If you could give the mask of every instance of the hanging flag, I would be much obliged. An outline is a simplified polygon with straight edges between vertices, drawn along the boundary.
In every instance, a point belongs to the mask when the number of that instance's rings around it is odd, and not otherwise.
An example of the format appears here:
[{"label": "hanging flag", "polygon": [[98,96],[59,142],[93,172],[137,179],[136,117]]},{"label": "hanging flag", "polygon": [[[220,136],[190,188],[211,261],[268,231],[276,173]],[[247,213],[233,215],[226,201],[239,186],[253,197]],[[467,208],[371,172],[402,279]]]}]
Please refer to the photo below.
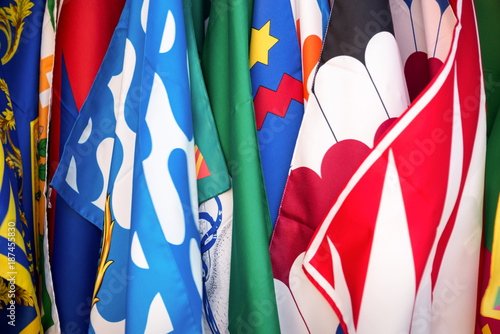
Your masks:
[{"label": "hanging flag", "polygon": [[364,157],[391,122],[405,110],[409,103],[399,52],[395,39],[391,20],[373,25],[377,13],[390,11],[388,1],[349,1],[337,0],[333,6],[321,56],[315,76],[294,154],[290,173],[285,190],[283,201],[270,248],[274,275],[281,307],[280,316],[291,332],[304,333],[323,333],[329,328],[338,328],[338,321],[326,301],[309,282],[302,271],[301,264],[304,253],[316,229],[320,224],[330,205]]},{"label": "hanging flag", "polygon": [[252,83],[252,93],[254,101],[255,114],[260,153],[267,197],[273,226],[276,221],[299,128],[302,120],[304,109],[303,105],[301,53],[290,1],[286,0],[275,1],[271,3],[261,0],[255,0],[254,5],[252,29],[250,43],[250,72]]},{"label": "hanging flag", "polygon": [[457,20],[448,0],[390,0],[391,10],[392,15],[382,12],[375,16],[376,22],[384,22],[392,16],[396,38],[400,50],[411,102],[421,93],[438,72],[442,66],[449,52],[454,29]]},{"label": "hanging flag", "polygon": [[40,55],[39,108],[38,136],[37,145],[37,163],[38,167],[37,171],[38,181],[35,198],[38,202],[37,209],[37,217],[40,258],[39,267],[40,272],[41,290],[40,294],[41,298],[42,320],[43,329],[45,333],[60,333],[60,327],[57,309],[55,304],[55,300],[50,261],[49,260],[49,249],[47,211],[47,192],[48,188],[47,177],[47,141],[48,127],[50,120],[50,109],[52,97],[52,77],[54,62],[55,40],[55,27],[57,23],[58,13],[58,9],[54,0],[48,0],[45,6],[42,28],[42,37]]},{"label": "hanging flag", "polygon": [[36,146],[38,135],[38,87],[41,31],[45,1],[14,0],[0,2],[0,18],[2,22],[2,42],[0,48],[1,65],[0,70],[0,137],[2,145],[1,169],[2,181],[1,185],[0,246],[0,290],[2,294],[0,305],[0,331],[12,333],[27,332],[38,332],[42,330],[39,300],[39,256],[36,191],[38,179],[36,153]]},{"label": "hanging flag", "polygon": [[[233,218],[229,304],[229,332],[280,333],[269,253],[268,249],[272,228],[263,180],[255,122],[255,114],[252,101],[249,67],[249,46],[251,15],[254,1],[224,0],[211,1],[210,14],[204,44],[202,62],[207,88],[223,151],[232,179],[233,205]],[[223,328],[218,328],[222,332],[228,332]]]},{"label": "hanging flag", "polygon": [[190,0],[183,0],[184,16],[185,20],[189,69],[195,145],[195,156],[199,209],[199,215],[198,219],[201,241],[200,248],[202,260],[203,276],[203,328],[206,333],[220,333],[228,329],[228,304],[232,222],[232,193],[230,189],[230,179],[220,145],[216,128],[201,68],[194,23],[194,12],[200,9]]},{"label": "hanging flag", "polygon": [[198,53],[201,59],[202,55],[205,35],[205,30],[207,22],[208,17],[210,12],[211,1],[203,0],[191,0],[189,2],[191,10],[194,32],[195,34]]},{"label": "hanging flag", "polygon": [[186,30],[190,83],[192,112],[193,116],[193,126],[195,141],[195,154],[198,196],[199,204],[226,191],[230,188],[230,181],[228,172],[222,152],[212,112],[208,95],[204,81],[197,47],[192,14],[192,2],[189,0],[183,0],[184,14],[186,25]]},{"label": "hanging flag", "polygon": [[478,265],[482,223],[482,206],[486,129],[484,89],[473,1],[457,1],[458,22],[449,55],[441,70],[427,89],[383,137],[364,160],[330,208],[305,255],[304,267],[310,279],[326,298],[339,316],[346,333],[473,333],[477,297]]},{"label": "hanging flag", "polygon": [[60,195],[78,212],[104,231],[90,317],[90,333],[156,332],[201,333],[202,306],[201,299],[202,291],[200,241],[196,218],[198,214],[197,207],[195,152],[190,103],[185,31],[181,1],[153,1],[128,0],[102,65],[66,145],[53,185]]},{"label": "hanging flag", "polygon": [[[311,92],[311,88],[315,72],[315,68],[318,63],[322,47],[322,41],[327,25],[330,11],[330,7],[327,0],[310,1],[290,1],[294,21],[300,47],[301,57],[301,69],[303,81],[303,101],[305,110],[307,110],[307,105]],[[273,263],[273,270],[275,274],[275,287],[277,295],[277,300],[281,331],[292,333],[305,331],[303,324],[302,316],[298,313],[293,301],[290,300],[291,295],[288,288],[278,279],[279,274],[274,267],[275,263]],[[334,328],[335,325],[330,326],[330,322],[323,319],[333,319],[335,322],[335,316],[329,316],[334,313],[326,308],[322,309],[326,309],[329,314],[321,314],[322,321],[312,321],[308,328],[314,332],[314,324],[331,328]],[[279,255],[273,259],[281,258],[282,251],[274,242],[271,248],[271,253],[275,252]],[[306,284],[313,290],[307,294],[310,296],[315,295],[321,299],[322,298],[304,276]],[[301,284],[301,289],[305,289],[304,284]],[[284,247],[289,247],[288,242]],[[273,224],[276,220],[277,219],[273,219]],[[287,174],[289,169],[287,165]],[[320,332],[323,328],[318,329]]]},{"label": "hanging flag", "polygon": [[[54,182],[54,174],[62,154],[64,145],[69,136],[76,118],[89,91],[107,49],[125,0],[101,1],[91,1],[73,0],[63,2],[57,27],[53,79],[53,99],[51,119],[51,126],[49,132],[49,182]],[[90,304],[97,268],[101,231],[73,210],[56,192],[50,189],[49,222],[49,235],[55,296],[63,332],[80,330],[86,333],[89,324]]]},{"label": "hanging flag", "polygon": [[497,296],[500,285],[498,281],[500,274],[496,269],[495,259],[499,256],[494,245],[498,243],[495,233],[498,229],[498,219],[495,219],[498,198],[500,194],[500,177],[498,172],[500,164],[500,119],[499,115],[500,109],[500,64],[497,57],[500,47],[497,41],[500,31],[500,22],[497,14],[500,10],[500,4],[496,1],[482,0],[484,1],[476,1],[477,16],[483,63],[487,110],[487,138],[484,216],[485,222],[482,270],[482,281],[480,293],[482,298],[481,311],[478,317],[476,332],[487,334],[500,332],[500,313],[498,309],[499,304]]}]

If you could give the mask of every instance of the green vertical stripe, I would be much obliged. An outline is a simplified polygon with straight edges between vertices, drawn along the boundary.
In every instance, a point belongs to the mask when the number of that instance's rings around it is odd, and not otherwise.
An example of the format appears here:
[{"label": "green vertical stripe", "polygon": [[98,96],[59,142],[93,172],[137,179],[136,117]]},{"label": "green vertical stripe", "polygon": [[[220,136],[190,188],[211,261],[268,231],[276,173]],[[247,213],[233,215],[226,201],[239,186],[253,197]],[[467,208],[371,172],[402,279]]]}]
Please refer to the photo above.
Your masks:
[{"label": "green vertical stripe", "polygon": [[55,0],[47,0],[47,5],[50,16],[53,29],[55,30],[55,21],[54,14]]},{"label": "green vertical stripe", "polygon": [[197,180],[198,190],[198,201],[201,203],[226,191],[230,188],[230,181],[228,172],[220,145],[216,128],[200,64],[191,13],[192,4],[191,0],[183,0],[187,42],[191,97],[191,102],[193,118],[193,126],[195,142],[204,158],[211,175],[207,177]]},{"label": "green vertical stripe", "polygon": [[46,287],[47,281],[46,283],[45,262],[45,258],[43,248],[44,238],[43,234],[39,236],[40,252],[41,256],[40,257],[40,268],[39,266],[42,281],[41,284],[42,291],[41,292],[41,298],[42,308],[41,306],[43,316],[42,316],[41,320],[44,332],[54,325],[54,322],[52,316],[52,301]]},{"label": "green vertical stripe", "polygon": [[476,7],[484,73],[486,98],[487,100],[487,137],[486,164],[485,203],[485,244],[489,251],[492,252],[493,232],[497,205],[500,189],[500,120],[498,116],[500,109],[500,61],[498,57],[500,53],[500,22],[499,18],[500,10],[500,2],[497,0],[475,0]]},{"label": "green vertical stripe", "polygon": [[203,68],[222,147],[233,181],[233,231],[231,261],[231,274],[229,304],[229,329],[231,333],[256,333],[271,334],[280,332],[269,251],[269,245],[272,228],[264,186],[257,138],[249,69],[249,41],[253,1],[229,0],[213,0],[203,53]]}]

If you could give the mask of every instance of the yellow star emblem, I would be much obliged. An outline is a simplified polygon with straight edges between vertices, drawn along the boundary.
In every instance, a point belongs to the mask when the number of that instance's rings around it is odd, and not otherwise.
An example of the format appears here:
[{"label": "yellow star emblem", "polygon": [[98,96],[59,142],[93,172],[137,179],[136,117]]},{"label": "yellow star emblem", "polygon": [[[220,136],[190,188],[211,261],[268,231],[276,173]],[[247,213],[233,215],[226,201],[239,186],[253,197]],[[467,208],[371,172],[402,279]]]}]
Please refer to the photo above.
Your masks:
[{"label": "yellow star emblem", "polygon": [[268,53],[271,48],[280,40],[276,38],[270,34],[270,20],[259,29],[252,28],[251,36],[250,49],[250,69],[258,62],[268,66]]}]

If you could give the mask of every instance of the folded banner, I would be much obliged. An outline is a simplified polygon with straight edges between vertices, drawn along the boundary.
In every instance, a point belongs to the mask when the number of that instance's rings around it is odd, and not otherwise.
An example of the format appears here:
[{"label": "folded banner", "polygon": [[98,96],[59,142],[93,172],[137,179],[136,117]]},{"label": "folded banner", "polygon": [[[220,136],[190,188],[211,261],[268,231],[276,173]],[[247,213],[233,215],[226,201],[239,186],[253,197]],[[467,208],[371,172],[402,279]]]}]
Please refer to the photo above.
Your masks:
[{"label": "folded banner", "polygon": [[318,288],[338,314],[344,329],[348,333],[470,333],[474,331],[477,293],[479,251],[481,239],[483,186],[486,133],[485,97],[473,0],[457,1],[458,23],[455,30],[450,53],[441,70],[430,85],[381,140],[364,160],[333,204],[314,237],[305,255],[304,268],[314,285]]},{"label": "folded banner", "polygon": [[42,331],[39,288],[40,279],[39,266],[40,255],[39,240],[39,229],[37,213],[38,205],[36,194],[38,186],[37,144],[38,136],[38,107],[40,50],[43,16],[46,0],[5,0],[0,2],[0,56],[1,60],[0,69],[0,157],[0,317],[0,332],[13,333],[27,332],[32,333]]},{"label": "folded banner", "polygon": [[184,14],[185,21],[189,70],[191,97],[191,102],[193,118],[193,128],[195,140],[195,152],[198,198],[200,204],[230,189],[230,179],[220,144],[216,127],[208,95],[203,77],[196,40],[192,10],[192,4],[191,0],[183,0]]},{"label": "folded banner", "polygon": [[199,230],[197,226],[198,206],[196,184],[195,150],[192,125],[185,30],[182,4],[182,0],[128,0],[126,4],[104,60],[65,147],[53,184],[60,195],[78,212],[103,230],[101,253],[91,306],[89,333],[114,333],[197,333],[201,332],[202,306],[202,280]]},{"label": "folded banner", "polygon": [[228,328],[220,328],[221,332],[246,332],[272,334],[280,332],[269,252],[269,245],[272,229],[260,161],[252,96],[249,65],[249,44],[253,1],[229,0],[213,0],[211,4],[202,57],[202,67],[223,152],[232,180],[233,214],[230,283],[229,287]]},{"label": "folded banner", "polygon": [[[304,253],[315,231],[328,211],[329,207],[359,164],[387,128],[410,105],[398,47],[395,38],[388,0],[336,0],[332,9],[320,59],[317,66],[293,158],[290,174],[288,178],[278,219],[273,236],[270,249],[281,320],[286,324],[290,333],[323,333],[330,328],[338,328],[338,321],[325,300],[309,282],[302,271],[301,265]],[[384,15],[385,21],[377,21],[378,15]]]},{"label": "folded banner", "polygon": [[[56,34],[53,77],[53,97],[50,126],[48,136],[48,149],[49,153],[48,170],[49,182],[55,182],[54,174],[61,158],[64,146],[69,137],[73,127],[98,71],[121,13],[125,0],[112,0],[104,2],[97,0],[73,0],[61,2]],[[58,308],[62,332],[78,331],[88,331],[90,304],[97,268],[101,235],[100,229],[90,223],[86,217],[76,212],[52,187],[49,191],[49,202],[48,210],[50,251],[54,286],[55,298]]]},{"label": "folded banner", "polygon": [[289,0],[282,0],[270,2],[263,0],[254,0],[252,32],[250,42],[250,71],[260,154],[267,197],[273,226],[276,221],[299,129],[304,112],[301,57],[299,41],[292,12],[292,8]]}]

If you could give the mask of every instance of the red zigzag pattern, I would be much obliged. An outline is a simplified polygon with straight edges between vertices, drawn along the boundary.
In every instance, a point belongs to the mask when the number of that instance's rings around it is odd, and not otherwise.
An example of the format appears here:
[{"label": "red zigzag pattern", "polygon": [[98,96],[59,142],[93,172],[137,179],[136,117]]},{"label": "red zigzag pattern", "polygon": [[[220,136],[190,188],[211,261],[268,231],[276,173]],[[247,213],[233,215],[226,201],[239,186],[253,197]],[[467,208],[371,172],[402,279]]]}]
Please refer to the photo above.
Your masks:
[{"label": "red zigzag pattern", "polygon": [[260,131],[268,112],[284,118],[292,99],[302,104],[303,102],[302,82],[292,77],[285,73],[283,75],[279,85],[276,91],[267,88],[262,86],[259,87],[254,99],[254,104],[257,128]]}]

